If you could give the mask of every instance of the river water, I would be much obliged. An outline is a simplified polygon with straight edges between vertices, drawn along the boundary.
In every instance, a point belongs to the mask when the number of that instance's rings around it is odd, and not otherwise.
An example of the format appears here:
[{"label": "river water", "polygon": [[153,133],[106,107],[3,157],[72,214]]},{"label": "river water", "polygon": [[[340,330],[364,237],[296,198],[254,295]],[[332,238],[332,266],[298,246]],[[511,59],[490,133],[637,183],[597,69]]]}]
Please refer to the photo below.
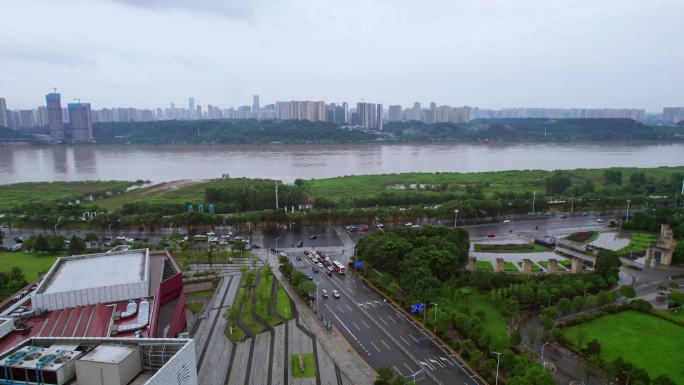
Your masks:
[{"label": "river water", "polygon": [[28,181],[85,180],[150,180],[154,182],[183,179],[199,179],[216,178],[227,173],[232,177],[269,178],[290,182],[297,178],[321,178],[347,175],[410,172],[466,172],[523,169],[563,169],[629,166],[647,167],[684,165],[684,143],[558,143],[417,143],[395,144],[279,145],[169,145],[147,146],[0,146],[0,184]]}]

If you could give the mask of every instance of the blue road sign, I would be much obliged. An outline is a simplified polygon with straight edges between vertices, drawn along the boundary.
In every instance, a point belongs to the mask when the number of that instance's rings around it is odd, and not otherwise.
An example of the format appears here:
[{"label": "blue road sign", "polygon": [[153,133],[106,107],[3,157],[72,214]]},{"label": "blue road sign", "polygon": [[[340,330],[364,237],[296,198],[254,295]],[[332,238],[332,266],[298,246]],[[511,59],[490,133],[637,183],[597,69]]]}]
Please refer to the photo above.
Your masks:
[{"label": "blue road sign", "polygon": [[363,264],[363,263],[359,261],[355,261],[357,262],[354,262],[354,267],[355,269],[359,269],[362,268]]},{"label": "blue road sign", "polygon": [[411,312],[413,313],[417,313],[421,312],[425,309],[425,305],[423,303],[419,303],[411,306]]}]

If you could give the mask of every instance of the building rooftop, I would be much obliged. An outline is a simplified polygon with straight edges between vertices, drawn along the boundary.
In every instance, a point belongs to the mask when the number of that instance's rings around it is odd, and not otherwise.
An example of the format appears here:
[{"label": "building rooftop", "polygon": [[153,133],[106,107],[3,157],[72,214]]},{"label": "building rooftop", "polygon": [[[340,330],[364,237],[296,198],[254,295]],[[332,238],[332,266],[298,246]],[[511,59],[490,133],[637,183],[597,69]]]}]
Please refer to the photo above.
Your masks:
[{"label": "building rooftop", "polygon": [[98,287],[125,284],[145,281],[147,259],[144,250],[136,250],[127,252],[107,254],[97,254],[63,258],[59,259],[55,270],[42,285],[42,293],[48,294],[53,293],[79,290]]},{"label": "building rooftop", "polygon": [[97,346],[81,358],[82,361],[87,361],[105,363],[118,363],[122,361],[131,354],[135,352],[134,348],[130,346],[120,345],[102,344]]}]

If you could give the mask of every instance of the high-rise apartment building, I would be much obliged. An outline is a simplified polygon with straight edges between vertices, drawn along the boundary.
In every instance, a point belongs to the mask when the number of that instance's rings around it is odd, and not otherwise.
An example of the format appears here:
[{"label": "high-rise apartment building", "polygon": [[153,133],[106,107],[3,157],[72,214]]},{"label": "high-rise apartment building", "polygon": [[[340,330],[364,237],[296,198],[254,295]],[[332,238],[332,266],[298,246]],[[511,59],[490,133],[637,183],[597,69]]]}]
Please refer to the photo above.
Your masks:
[{"label": "high-rise apartment building", "polygon": [[0,127],[5,127],[9,128],[9,122],[5,98],[0,98]]},{"label": "high-rise apartment building", "polygon": [[202,119],[202,110],[201,105],[197,105],[196,108],[196,114],[195,118],[198,119]]},{"label": "high-rise apartment building", "polygon": [[253,103],[252,108],[251,108],[254,115],[254,118],[259,119],[260,119],[260,110],[259,95],[253,95]]},{"label": "high-rise apartment building", "polygon": [[55,142],[64,141],[65,139],[63,112],[61,105],[61,95],[55,91],[46,95],[46,100],[48,116],[48,125],[52,141]]},{"label": "high-rise apartment building", "polygon": [[383,116],[383,108],[382,104],[359,102],[357,105],[356,112],[358,115],[358,125],[372,130],[382,130],[383,126],[382,118]]},{"label": "high-rise apartment building", "polygon": [[678,123],[684,120],[684,107],[665,107],[663,110],[663,120],[670,123]]},{"label": "high-rise apartment building", "polygon": [[188,100],[188,109],[190,116],[187,118],[191,119],[194,118],[195,104],[195,98],[193,97],[189,97]]},{"label": "high-rise apartment building", "polygon": [[71,122],[72,136],[72,140],[75,142],[90,141],[93,139],[92,126],[91,107],[89,103],[68,103],[69,117]]},{"label": "high-rise apartment building", "polygon": [[390,105],[389,108],[389,115],[388,119],[390,122],[401,121],[402,119],[402,112],[401,105]]},{"label": "high-rise apartment building", "polygon": [[36,126],[35,121],[34,111],[32,110],[21,110],[20,113],[20,127],[23,128],[31,128]]},{"label": "high-rise apartment building", "polygon": [[344,125],[346,122],[346,113],[344,105],[336,105],[334,102],[326,106],[326,121],[333,124],[338,125]]},{"label": "high-rise apartment building", "polygon": [[324,121],[326,120],[326,104],[322,101],[290,101],[286,102],[277,102],[276,106],[278,113],[280,119],[286,120],[290,119],[295,120]]}]

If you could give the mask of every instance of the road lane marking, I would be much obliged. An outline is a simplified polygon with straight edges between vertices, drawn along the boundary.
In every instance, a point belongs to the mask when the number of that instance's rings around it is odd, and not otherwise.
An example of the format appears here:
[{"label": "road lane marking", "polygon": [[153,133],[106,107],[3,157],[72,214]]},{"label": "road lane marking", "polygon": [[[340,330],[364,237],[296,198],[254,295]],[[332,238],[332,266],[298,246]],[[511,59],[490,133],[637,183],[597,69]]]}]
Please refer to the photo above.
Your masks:
[{"label": "road lane marking", "polygon": [[347,304],[344,305],[348,308],[348,310],[351,312],[353,312],[353,309]]},{"label": "road lane marking", "polygon": [[361,323],[365,324],[363,325],[370,329],[370,326],[366,323],[364,322],[366,321],[361,320]]},{"label": "road lane marking", "polygon": [[359,331],[361,330],[356,323],[352,322],[352,325]]},{"label": "road lane marking", "polygon": [[398,337],[405,343],[410,346],[410,343],[407,341],[401,336]]},{"label": "road lane marking", "polygon": [[393,366],[393,368],[399,375],[404,376],[402,372],[395,366]]},{"label": "road lane marking", "polygon": [[358,303],[358,306],[362,307],[363,309],[367,309],[367,305],[366,305],[362,303]]},{"label": "road lane marking", "polygon": [[370,343],[379,353],[381,352],[379,348],[371,341]]},{"label": "road lane marking", "polygon": [[402,364],[409,370],[409,373],[413,373],[413,370],[405,363]]},{"label": "road lane marking", "polygon": [[389,325],[387,321],[385,321],[382,317],[378,317],[379,320],[381,321],[387,326]]},{"label": "road lane marking", "polygon": [[376,307],[376,305],[371,302],[365,302],[367,306]]},{"label": "road lane marking", "polygon": [[388,350],[392,351],[390,350],[392,350],[389,345],[388,346],[386,342],[385,344],[385,341],[381,339],[380,342],[388,348]]},{"label": "road lane marking", "polygon": [[418,339],[417,339],[411,334],[407,334],[417,343],[419,343]]},{"label": "road lane marking", "polygon": [[436,366],[438,365],[443,368],[445,367],[442,363],[438,361],[433,359],[434,358],[428,358],[429,361]]},{"label": "road lane marking", "polygon": [[388,318],[393,322],[396,324],[397,324],[397,322],[393,317],[388,315]]},{"label": "road lane marking", "polygon": [[427,367],[431,370],[435,370],[434,369],[429,363],[423,361],[419,361],[419,364],[423,365],[421,366],[425,366]]},{"label": "road lane marking", "polygon": [[338,306],[336,306],[337,310],[341,313],[344,314],[345,312]]},{"label": "road lane marking", "polygon": [[344,328],[352,337],[361,347],[367,354],[369,356],[371,356],[371,354],[352,332],[337,315],[326,303],[325,306]]}]

